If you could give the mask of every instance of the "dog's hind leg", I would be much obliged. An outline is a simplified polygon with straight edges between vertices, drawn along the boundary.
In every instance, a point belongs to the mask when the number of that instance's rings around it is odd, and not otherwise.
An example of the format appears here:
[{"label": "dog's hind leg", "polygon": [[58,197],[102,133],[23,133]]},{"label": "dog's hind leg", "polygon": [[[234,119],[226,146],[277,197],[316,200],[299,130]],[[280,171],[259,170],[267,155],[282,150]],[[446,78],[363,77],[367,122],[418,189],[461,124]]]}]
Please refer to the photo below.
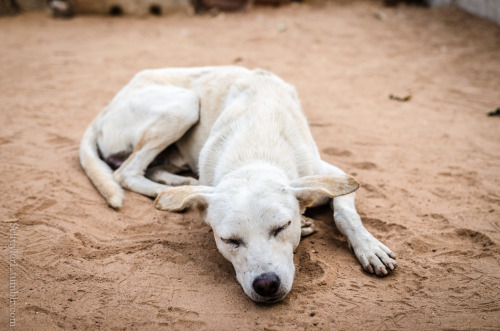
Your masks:
[{"label": "dog's hind leg", "polygon": [[199,99],[194,92],[184,89],[171,86],[149,86],[145,92],[137,93],[137,97],[131,101],[133,105],[138,108],[140,113],[151,117],[151,122],[144,128],[131,156],[115,171],[114,177],[123,187],[146,196],[155,197],[167,187],[149,179],[144,176],[148,166],[165,148],[179,140],[199,119]]},{"label": "dog's hind leg", "polygon": [[[331,206],[334,212],[334,217],[335,223],[340,232],[346,236],[352,250],[366,272],[374,273],[379,276],[383,276],[396,267],[395,254],[366,230],[361,221],[361,219],[355,208],[355,193],[351,193],[343,196],[335,197],[331,202]],[[322,161],[323,174],[345,174],[342,170],[326,162]]]}]

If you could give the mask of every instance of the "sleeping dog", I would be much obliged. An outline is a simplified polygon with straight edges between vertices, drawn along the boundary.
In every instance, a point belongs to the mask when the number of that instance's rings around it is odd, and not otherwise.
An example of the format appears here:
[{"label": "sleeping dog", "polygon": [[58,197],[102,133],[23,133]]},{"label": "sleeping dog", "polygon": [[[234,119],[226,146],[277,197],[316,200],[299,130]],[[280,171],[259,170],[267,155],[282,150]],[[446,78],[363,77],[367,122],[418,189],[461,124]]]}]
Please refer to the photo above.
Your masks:
[{"label": "sleeping dog", "polygon": [[[157,197],[153,205],[158,209],[168,211],[181,211],[193,205],[203,211],[204,219],[212,228],[218,249],[234,266],[238,281],[247,295],[256,302],[272,302],[282,299],[291,289],[295,271],[293,253],[302,236],[312,233],[314,224],[305,221],[302,215],[307,207],[329,203],[333,209],[335,223],[340,232],[345,235],[354,253],[365,270],[383,276],[396,267],[395,254],[368,232],[363,226],[355,207],[355,191],[359,185],[355,179],[336,167],[322,160],[311,134],[295,89],[272,73],[262,70],[250,70],[240,67],[221,67],[181,68],[142,71],[135,76],[97,117],[84,134],[80,148],[81,165],[92,182],[112,208],[121,208],[124,197],[123,188],[151,197]],[[199,179],[178,174],[189,168]]]}]

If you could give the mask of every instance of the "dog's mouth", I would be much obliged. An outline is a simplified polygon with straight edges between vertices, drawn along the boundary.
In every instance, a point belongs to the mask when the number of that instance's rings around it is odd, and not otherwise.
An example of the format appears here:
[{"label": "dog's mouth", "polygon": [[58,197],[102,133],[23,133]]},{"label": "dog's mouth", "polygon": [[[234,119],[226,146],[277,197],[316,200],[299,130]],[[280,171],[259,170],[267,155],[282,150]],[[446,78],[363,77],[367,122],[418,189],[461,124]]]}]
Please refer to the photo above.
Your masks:
[{"label": "dog's mouth", "polygon": [[285,297],[278,297],[274,298],[267,298],[263,301],[262,302],[262,303],[267,304],[273,304],[278,302],[282,300]]},{"label": "dog's mouth", "polygon": [[271,305],[279,302],[285,298],[286,294],[278,294],[273,296],[267,297],[261,296],[255,293],[251,296],[251,297],[253,301],[254,301],[257,303],[267,305]]},{"label": "dog's mouth", "polygon": [[253,298],[252,299],[255,303],[263,305],[271,305],[275,304],[279,302],[284,298],[282,297],[278,297],[274,298],[261,298],[257,299]]}]

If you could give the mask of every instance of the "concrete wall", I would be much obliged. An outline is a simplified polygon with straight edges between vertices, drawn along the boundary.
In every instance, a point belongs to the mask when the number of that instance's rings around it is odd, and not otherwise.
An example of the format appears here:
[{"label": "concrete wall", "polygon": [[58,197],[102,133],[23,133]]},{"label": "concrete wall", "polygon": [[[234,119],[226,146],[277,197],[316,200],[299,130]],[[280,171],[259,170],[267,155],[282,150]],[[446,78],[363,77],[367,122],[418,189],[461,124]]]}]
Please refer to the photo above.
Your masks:
[{"label": "concrete wall", "polygon": [[474,14],[491,20],[495,22],[500,25],[500,0],[429,0],[430,4],[437,7],[439,6],[454,5],[459,7],[469,12]]},{"label": "concrete wall", "polygon": [[[178,11],[185,12],[190,14],[195,11],[190,0],[64,0],[69,3],[73,11],[77,14],[110,14],[111,11],[117,11],[126,15],[137,15],[141,16],[150,14],[154,12],[162,15]],[[18,9],[21,11],[26,11],[47,10],[49,1],[45,0],[0,0],[0,15],[5,14],[14,14]]]},{"label": "concrete wall", "polygon": [[194,12],[192,5],[190,0],[69,0],[77,14],[81,13],[88,14],[109,14],[111,10],[119,8],[122,13],[126,15],[137,15],[141,16],[150,14],[152,8],[156,8],[160,10],[160,14],[164,15],[173,12],[180,11],[185,12],[190,14]]},{"label": "concrete wall", "polygon": [[[190,0],[67,0],[72,6],[76,13],[84,13],[109,14],[113,7],[119,7],[124,14],[141,15],[146,15],[150,13],[152,6],[160,8],[161,14],[165,14],[175,11],[183,11],[189,13],[193,13],[194,9]],[[428,0],[431,6],[436,7],[454,5],[474,14],[491,20],[500,25],[500,0]],[[22,11],[40,10],[47,8],[47,0],[0,0],[0,15],[11,14],[16,12],[17,7]],[[15,2],[17,6],[11,6]]]}]

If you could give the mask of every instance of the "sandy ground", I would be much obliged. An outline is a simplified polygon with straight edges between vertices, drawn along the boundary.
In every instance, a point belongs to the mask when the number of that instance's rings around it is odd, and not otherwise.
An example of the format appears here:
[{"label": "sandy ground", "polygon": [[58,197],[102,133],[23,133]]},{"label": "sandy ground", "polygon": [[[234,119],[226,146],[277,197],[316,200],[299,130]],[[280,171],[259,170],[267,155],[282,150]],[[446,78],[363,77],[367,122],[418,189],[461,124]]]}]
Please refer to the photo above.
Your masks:
[{"label": "sandy ground", "polygon": [[[454,9],[386,8],[372,2],[314,8],[302,5],[278,9],[258,8],[246,14],[194,17],[178,16],[138,18],[81,17],[61,22],[36,13],[0,19],[0,220],[1,234],[0,329],[8,328],[10,312],[18,329],[92,329],[115,330],[150,329],[355,329],[462,329],[500,329],[500,118],[487,117],[485,113],[500,106],[500,27]],[[233,64],[270,69],[296,86],[322,156],[357,177],[363,185],[358,194],[358,207],[366,228],[398,254],[398,270],[383,279],[363,273],[332,221],[331,212],[325,207],[308,212],[317,221],[318,233],[303,240],[295,255],[297,270],[294,287],[285,300],[272,306],[254,304],[241,290],[231,265],[217,251],[210,229],[195,212],[179,214],[155,211],[149,198],[128,192],[124,208],[118,212],[108,208],[82,171],[78,161],[78,143],[88,124],[126,82],[138,71],[145,68]],[[410,102],[390,101],[389,94],[402,96],[412,94]]]}]

